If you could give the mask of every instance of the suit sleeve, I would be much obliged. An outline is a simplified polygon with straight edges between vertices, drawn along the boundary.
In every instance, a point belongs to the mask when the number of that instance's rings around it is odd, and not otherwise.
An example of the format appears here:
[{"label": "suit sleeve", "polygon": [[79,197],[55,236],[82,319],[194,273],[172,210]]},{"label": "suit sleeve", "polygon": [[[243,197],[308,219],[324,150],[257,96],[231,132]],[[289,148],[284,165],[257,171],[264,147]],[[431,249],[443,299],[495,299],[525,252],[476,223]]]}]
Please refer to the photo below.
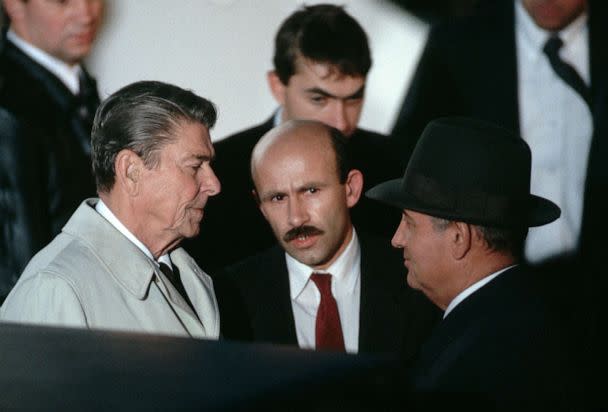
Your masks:
[{"label": "suit sleeve", "polygon": [[3,305],[0,309],[0,320],[4,321],[68,327],[88,328],[84,309],[78,296],[68,281],[55,274],[40,272],[34,276],[18,283],[12,291]]},{"label": "suit sleeve", "polygon": [[4,109],[0,109],[0,270],[0,305],[16,281],[32,256],[50,240],[50,227],[43,222],[48,222],[47,211],[41,205],[48,204],[43,199],[47,194],[39,189],[44,186],[39,184],[41,165],[41,161],[38,157],[38,150],[34,147],[28,147],[27,142],[31,141],[27,130],[17,119]]},{"label": "suit sleeve", "polygon": [[250,316],[243,296],[238,283],[235,278],[236,274],[224,270],[214,280],[214,284],[220,315],[220,332],[222,337],[230,340],[253,341],[253,331],[249,320]]}]

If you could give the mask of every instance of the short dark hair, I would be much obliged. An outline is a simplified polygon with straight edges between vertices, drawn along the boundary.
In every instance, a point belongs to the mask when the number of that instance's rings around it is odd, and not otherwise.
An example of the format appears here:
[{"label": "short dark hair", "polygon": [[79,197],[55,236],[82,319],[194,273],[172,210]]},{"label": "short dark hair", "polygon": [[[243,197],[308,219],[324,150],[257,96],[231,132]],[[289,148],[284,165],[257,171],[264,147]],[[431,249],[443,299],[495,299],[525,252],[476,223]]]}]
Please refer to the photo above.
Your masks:
[{"label": "short dark hair", "polygon": [[283,22],[278,31],[275,38],[274,68],[281,82],[286,85],[295,71],[296,60],[300,56],[315,62],[326,63],[336,67],[341,74],[353,76],[366,76],[371,66],[372,62],[366,33],[356,20],[346,12],[342,6],[323,4],[311,6],[304,6],[292,14]]},{"label": "short dark hair", "polygon": [[329,129],[330,140],[335,154],[336,160],[337,171],[341,185],[347,181],[348,174],[352,168],[352,156],[348,139],[337,129],[329,126],[325,126]]},{"label": "short dark hair", "polygon": [[97,110],[92,130],[92,165],[98,191],[106,192],[112,189],[115,181],[115,173],[114,164],[118,153],[125,148],[131,150],[141,157],[147,167],[151,168],[156,166],[159,160],[158,153],[164,146],[175,139],[174,132],[183,122],[200,123],[208,129],[212,128],[216,121],[217,115],[214,103],[189,91],[170,84],[154,81],[140,81],[123,87],[105,100]]}]

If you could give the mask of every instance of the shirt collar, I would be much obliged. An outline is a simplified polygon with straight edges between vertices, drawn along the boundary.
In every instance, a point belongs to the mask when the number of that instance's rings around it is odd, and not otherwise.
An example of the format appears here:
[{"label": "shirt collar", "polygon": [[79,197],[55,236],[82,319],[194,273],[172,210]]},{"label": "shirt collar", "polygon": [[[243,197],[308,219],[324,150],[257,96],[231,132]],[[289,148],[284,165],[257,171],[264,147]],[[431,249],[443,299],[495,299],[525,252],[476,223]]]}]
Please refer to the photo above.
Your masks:
[{"label": "shirt collar", "polygon": [[79,93],[79,74],[82,69],[79,64],[71,66],[26,41],[19,37],[14,31],[10,30],[7,33],[7,38],[24,53],[36,62],[44,67],[60,79],[65,86],[74,94]]},{"label": "shirt collar", "polygon": [[129,240],[136,246],[158,266],[159,263],[165,263],[172,269],[172,263],[168,254],[165,254],[159,257],[158,262],[154,259],[152,254],[146,246],[134,235],[122,223],[100,198],[95,207],[96,211]]},{"label": "shirt collar", "polygon": [[316,270],[298,261],[285,252],[287,267],[289,275],[291,299],[294,300],[302,293],[312,273],[330,273],[335,281],[341,283],[340,291],[345,294],[352,291],[355,288],[357,277],[356,275],[361,256],[360,247],[355,229],[353,227],[352,237],[348,245],[339,257],[325,270]]},{"label": "shirt collar", "polygon": [[282,120],[283,108],[281,105],[276,111],[273,117],[273,127],[275,127],[281,124]]},{"label": "shirt collar", "polygon": [[484,286],[495,278],[499,275],[511,268],[515,267],[517,265],[511,265],[496,272],[478,281],[467,288],[457,295],[450,303],[446,309],[444,313],[443,318],[445,319],[452,310],[459,304],[476,291]]},{"label": "shirt collar", "polygon": [[[545,30],[537,26],[532,18],[525,9],[521,0],[516,2],[515,7],[515,11],[517,30],[521,31],[534,50],[541,52],[548,38],[556,33]],[[566,27],[557,33],[562,40],[565,47],[572,42],[574,38],[584,32],[589,14],[585,11]]]}]

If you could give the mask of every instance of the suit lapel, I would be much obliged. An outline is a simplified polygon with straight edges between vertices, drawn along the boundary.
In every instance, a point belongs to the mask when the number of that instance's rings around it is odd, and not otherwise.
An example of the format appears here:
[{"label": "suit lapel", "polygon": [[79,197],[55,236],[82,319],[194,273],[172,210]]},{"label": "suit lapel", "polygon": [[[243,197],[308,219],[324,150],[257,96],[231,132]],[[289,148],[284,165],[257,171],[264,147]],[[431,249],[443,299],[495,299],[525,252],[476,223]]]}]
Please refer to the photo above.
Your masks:
[{"label": "suit lapel", "polygon": [[209,293],[203,281],[205,275],[183,248],[178,248],[170,253],[172,264],[179,270],[182,282],[196,312],[196,316],[190,307],[176,290],[171,286],[181,303],[180,307],[187,316],[187,322],[184,322],[190,333],[194,336],[213,336],[219,328],[219,316],[216,309],[217,305],[214,296]]},{"label": "suit lapel", "polygon": [[289,279],[284,252],[276,245],[271,250],[266,261],[259,274],[261,281],[256,283],[259,287],[260,303],[255,313],[253,321],[257,340],[270,341],[283,344],[298,345],[290,293]]},{"label": "suit lapel", "polygon": [[608,131],[608,49],[603,43],[608,36],[606,21],[608,17],[608,8],[605,1],[594,1],[589,3],[589,44],[593,122],[594,130],[589,154],[585,187],[585,196],[583,218],[580,239],[580,249],[590,257],[603,257],[602,245],[596,240],[604,234],[604,215],[607,204],[603,200],[608,184],[608,169],[605,165],[605,160],[608,156],[608,142],[606,138]]},{"label": "suit lapel", "polygon": [[377,252],[377,245],[369,238],[362,234],[359,238],[361,245],[361,275],[359,329],[359,352],[382,351],[393,351],[399,348],[404,340],[404,311],[403,296],[398,289],[394,288],[392,282],[387,282],[387,275],[378,271],[386,265],[382,258],[383,254]]},{"label": "suit lapel", "polygon": [[68,111],[73,103],[74,96],[59,78],[25,54],[10,41],[5,40],[4,44],[6,56],[14,62],[31,77],[43,84],[47,91],[64,111]]},{"label": "suit lapel", "polygon": [[[594,117],[605,113],[608,90],[607,82],[608,78],[607,74],[608,66],[608,49],[603,42],[608,36],[608,31],[606,23],[606,18],[608,18],[608,8],[605,1],[591,1],[589,5],[589,47],[590,65],[593,111]],[[604,110],[599,113],[598,110]]]},{"label": "suit lapel", "polygon": [[[477,327],[480,323],[479,319],[487,317],[490,309],[501,304],[499,300],[505,297],[509,298],[509,291],[513,282],[517,282],[516,278],[521,270],[520,265],[506,271],[469,296],[453,309],[451,313],[437,325],[431,336],[421,349],[417,364],[418,370],[424,374],[426,369],[430,371],[437,358],[447,351],[451,343],[456,339],[466,334],[469,329]],[[467,335],[473,337],[474,332]]]},{"label": "suit lapel", "polygon": [[[69,116],[71,132],[77,140],[77,142],[81,147],[84,154],[88,157],[90,156],[90,137],[92,122],[86,122],[78,115],[77,98],[65,85],[60,79],[51,72],[25,54],[16,46],[12,42],[5,40],[4,44],[6,57],[11,60],[30,77],[40,83],[61,111]],[[96,81],[85,71],[85,77],[95,85],[95,91],[94,95],[95,101],[92,105],[91,110],[96,109],[99,104],[99,97],[96,88]]]}]

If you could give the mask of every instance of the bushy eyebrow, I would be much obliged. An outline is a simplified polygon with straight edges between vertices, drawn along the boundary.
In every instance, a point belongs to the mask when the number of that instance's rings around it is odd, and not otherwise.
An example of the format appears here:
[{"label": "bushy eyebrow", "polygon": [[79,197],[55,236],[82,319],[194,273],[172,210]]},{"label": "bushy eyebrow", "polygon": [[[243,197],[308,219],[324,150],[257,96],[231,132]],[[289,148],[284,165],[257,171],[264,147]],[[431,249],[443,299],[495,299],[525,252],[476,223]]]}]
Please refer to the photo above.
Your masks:
[{"label": "bushy eyebrow", "polygon": [[[296,188],[296,193],[301,193],[306,191],[311,188],[323,189],[329,185],[327,183],[317,182],[308,182]],[[260,195],[260,200],[263,201],[271,199],[276,196],[287,196],[288,194],[284,191],[277,190],[275,191],[271,191],[264,193]]]},{"label": "bushy eyebrow", "polygon": [[305,90],[305,92],[313,94],[319,94],[325,97],[331,98],[344,99],[355,99],[362,98],[364,94],[365,85],[362,85],[356,92],[348,96],[342,97],[333,94],[321,88],[317,87],[313,87]]},{"label": "bushy eyebrow", "polygon": [[215,155],[209,155],[193,154],[189,154],[191,155],[187,155],[184,159],[186,161],[190,161],[195,160],[202,163],[207,162],[211,162],[215,159]]}]

